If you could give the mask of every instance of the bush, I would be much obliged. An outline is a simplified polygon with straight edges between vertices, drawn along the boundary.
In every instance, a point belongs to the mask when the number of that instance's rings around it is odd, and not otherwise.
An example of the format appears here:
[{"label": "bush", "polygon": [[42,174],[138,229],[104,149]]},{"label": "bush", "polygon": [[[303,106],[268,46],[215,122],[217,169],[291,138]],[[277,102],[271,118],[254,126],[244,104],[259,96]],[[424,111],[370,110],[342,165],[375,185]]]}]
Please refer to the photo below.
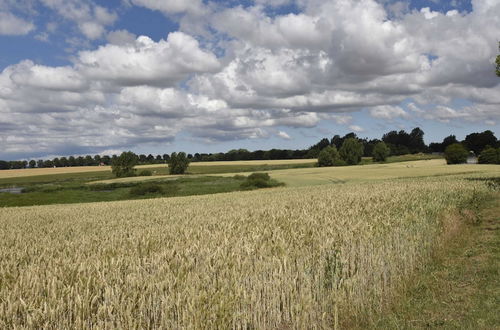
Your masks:
[{"label": "bush", "polygon": [[148,170],[143,170],[137,175],[142,176],[152,176],[152,171]]},{"label": "bush", "polygon": [[333,163],[333,166],[347,166],[348,164],[343,160],[339,158],[340,159],[335,159]]},{"label": "bush", "polygon": [[246,178],[249,180],[258,180],[269,181],[270,179],[270,177],[268,173],[253,173]]},{"label": "bush", "polygon": [[447,162],[447,164],[458,164],[465,163],[469,154],[462,144],[458,143],[455,143],[450,145],[445,149],[445,158]]},{"label": "bush", "polygon": [[490,147],[487,147],[481,152],[479,156],[478,161],[480,164],[498,164],[499,162],[499,158],[500,154],[499,153],[500,149],[498,150],[489,146]]},{"label": "bush", "polygon": [[112,173],[117,177],[126,177],[135,176],[135,171],[134,167],[138,162],[138,157],[134,152],[128,151],[129,152],[124,152],[112,162]]},{"label": "bush", "polygon": [[341,158],[349,165],[354,165],[358,164],[361,160],[362,156],[364,152],[364,147],[362,143],[358,139],[354,138],[347,138],[343,143],[339,151]]},{"label": "bush", "polygon": [[241,183],[240,187],[246,190],[254,189],[259,188],[266,188],[275,187],[283,185],[283,184],[271,179],[269,175],[266,173],[253,173],[247,177],[245,181]]},{"label": "bush", "polygon": [[339,152],[337,150],[335,146],[328,146],[321,150],[319,154],[318,159],[318,166],[321,167],[331,166],[335,166],[335,162],[339,160],[340,158]]},{"label": "bush", "polygon": [[153,183],[143,183],[131,188],[130,193],[130,195],[135,196],[142,196],[148,194],[154,194],[156,193],[161,194],[163,193],[163,189],[160,185]]},{"label": "bush", "polygon": [[373,153],[373,161],[376,162],[385,162],[390,153],[390,150],[388,146],[383,142],[379,142],[374,146]]},{"label": "bush", "polygon": [[172,174],[184,174],[188,167],[190,162],[185,153],[184,152],[174,153],[176,152],[172,153],[168,162],[169,169],[169,173]]}]

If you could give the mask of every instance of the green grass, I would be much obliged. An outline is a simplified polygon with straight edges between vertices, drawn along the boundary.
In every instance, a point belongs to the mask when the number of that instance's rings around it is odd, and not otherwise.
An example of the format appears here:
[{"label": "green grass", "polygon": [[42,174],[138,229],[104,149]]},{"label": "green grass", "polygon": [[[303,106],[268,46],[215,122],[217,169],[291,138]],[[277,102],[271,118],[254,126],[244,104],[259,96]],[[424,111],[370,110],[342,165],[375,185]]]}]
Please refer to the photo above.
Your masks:
[{"label": "green grass", "polygon": [[8,187],[13,185],[18,186],[27,186],[37,184],[64,183],[79,183],[100,180],[112,179],[115,176],[109,171],[96,171],[94,172],[68,173],[60,174],[43,175],[22,177],[2,178],[0,180],[0,187]]},{"label": "green grass", "polygon": [[500,329],[500,257],[500,193],[496,192],[489,201],[482,205],[482,209],[479,213],[479,224],[464,224],[443,248],[435,254],[434,259],[422,273],[416,277],[413,284],[402,301],[398,302],[392,311],[384,315],[376,323],[376,328],[385,329],[421,329],[425,328],[454,329]]},{"label": "green grass", "polygon": [[144,183],[138,182],[124,183],[108,185],[89,186],[76,183],[75,182],[54,184],[33,184],[28,188],[28,192],[21,194],[0,193],[0,207],[24,206],[58,204],[81,203],[99,202],[149,198],[182,196],[210,194],[243,190],[240,186],[242,182],[242,178],[206,176],[207,177],[184,177],[173,180],[172,179],[152,181],[163,188],[164,193],[147,194],[142,196],[134,196],[130,194],[130,189]]}]

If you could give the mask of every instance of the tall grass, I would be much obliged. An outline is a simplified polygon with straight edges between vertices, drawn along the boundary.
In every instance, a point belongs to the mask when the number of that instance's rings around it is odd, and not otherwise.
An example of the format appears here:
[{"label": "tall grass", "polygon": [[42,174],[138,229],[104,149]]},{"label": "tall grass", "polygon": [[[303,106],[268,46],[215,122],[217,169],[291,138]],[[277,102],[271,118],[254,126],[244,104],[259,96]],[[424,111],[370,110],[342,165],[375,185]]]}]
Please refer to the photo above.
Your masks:
[{"label": "tall grass", "polygon": [[333,328],[352,318],[368,318],[382,309],[392,295],[429,256],[443,228],[440,216],[487,190],[481,181],[450,180],[435,178],[416,181],[390,181],[382,183],[322,186],[247,192],[191,197],[120,202],[0,209],[0,328],[127,328],[204,329],[208,328],[267,329],[282,327],[313,329]]}]

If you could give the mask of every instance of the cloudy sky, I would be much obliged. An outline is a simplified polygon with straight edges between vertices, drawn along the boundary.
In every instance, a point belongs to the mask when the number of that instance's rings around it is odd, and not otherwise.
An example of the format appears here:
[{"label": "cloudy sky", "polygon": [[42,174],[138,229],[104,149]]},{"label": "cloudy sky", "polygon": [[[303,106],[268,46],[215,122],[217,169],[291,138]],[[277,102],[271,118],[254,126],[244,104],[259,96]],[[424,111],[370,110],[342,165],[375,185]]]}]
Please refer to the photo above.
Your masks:
[{"label": "cloudy sky", "polygon": [[379,137],[388,130],[422,127],[426,142],[437,141],[452,133],[461,139],[470,132],[490,129],[500,136],[500,79],[493,74],[500,36],[500,0],[243,0],[0,0],[0,159],[22,159],[48,156],[108,153],[130,150],[140,153],[215,152],[237,148],[258,149],[307,147],[321,138],[354,131],[363,137]]}]

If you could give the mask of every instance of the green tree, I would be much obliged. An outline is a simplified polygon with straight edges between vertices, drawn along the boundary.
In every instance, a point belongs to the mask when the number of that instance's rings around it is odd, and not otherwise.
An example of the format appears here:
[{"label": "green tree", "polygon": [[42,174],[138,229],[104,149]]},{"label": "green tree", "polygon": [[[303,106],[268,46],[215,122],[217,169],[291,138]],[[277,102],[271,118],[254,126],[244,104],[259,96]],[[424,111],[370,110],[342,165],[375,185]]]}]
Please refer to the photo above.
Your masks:
[{"label": "green tree", "polygon": [[119,157],[115,158],[112,162],[112,173],[117,177],[126,177],[135,175],[135,171],[134,167],[138,162],[138,156],[134,153],[130,151],[126,152],[123,152]]},{"label": "green tree", "polygon": [[189,165],[189,160],[184,152],[178,152],[180,153],[173,152],[175,153],[172,153],[168,162],[169,172],[171,174],[184,174],[187,169]]},{"label": "green tree", "polygon": [[480,164],[498,164],[500,160],[499,159],[499,155],[498,150],[490,146],[488,146],[481,152],[479,156],[478,161]]},{"label": "green tree", "polygon": [[318,159],[318,166],[321,167],[329,166],[333,166],[337,165],[340,158],[339,152],[338,152],[336,147],[334,146],[328,146],[324,148],[323,148],[319,154]]},{"label": "green tree", "polygon": [[447,162],[447,164],[456,164],[465,163],[467,159],[468,153],[464,146],[459,143],[455,143],[450,145],[445,149],[445,158]]},{"label": "green tree", "polygon": [[364,152],[364,148],[362,143],[358,139],[354,138],[347,138],[343,143],[339,151],[341,158],[349,165],[355,165],[359,163]]},{"label": "green tree", "polygon": [[29,167],[31,168],[35,168],[36,166],[36,161],[34,160],[30,160],[29,163]]},{"label": "green tree", "polygon": [[373,161],[376,162],[385,162],[390,153],[390,149],[384,142],[380,142],[375,145],[375,146],[373,150]]}]

